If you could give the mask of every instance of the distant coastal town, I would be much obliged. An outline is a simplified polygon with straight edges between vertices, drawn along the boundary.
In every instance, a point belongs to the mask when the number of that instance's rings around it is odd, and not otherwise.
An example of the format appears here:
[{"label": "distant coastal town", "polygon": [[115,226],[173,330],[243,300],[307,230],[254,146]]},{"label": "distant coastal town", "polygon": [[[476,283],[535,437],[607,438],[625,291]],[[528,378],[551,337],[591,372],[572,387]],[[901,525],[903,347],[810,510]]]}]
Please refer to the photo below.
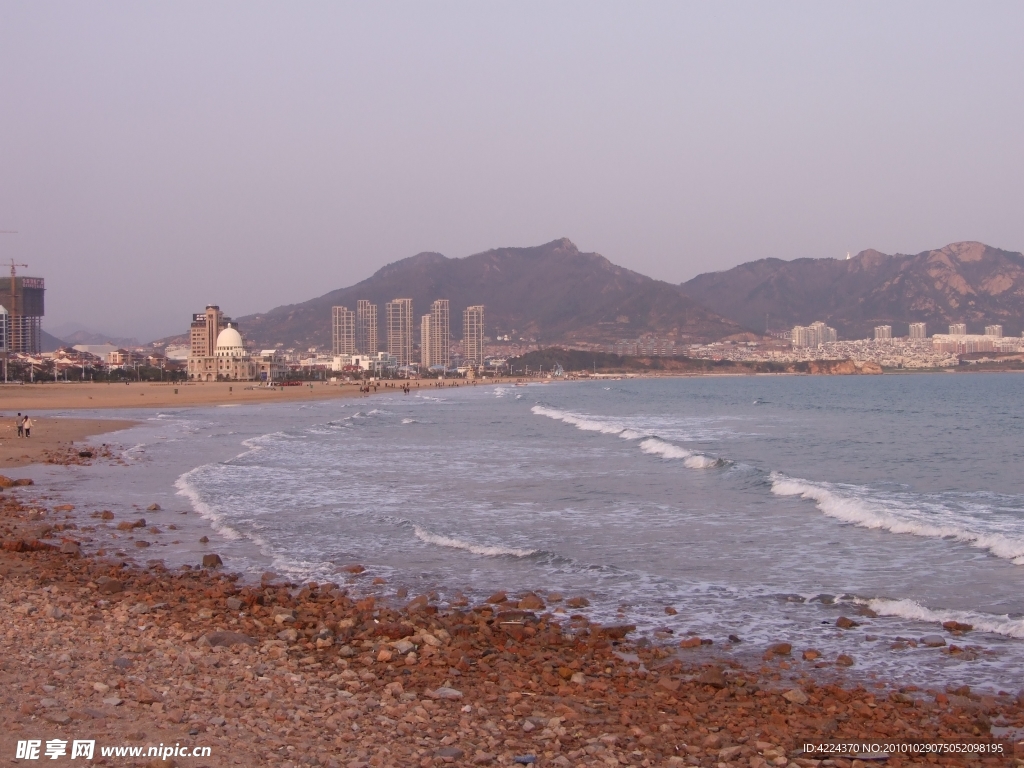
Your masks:
[{"label": "distant coastal town", "polygon": [[[0,278],[0,351],[3,357],[3,382],[148,380],[189,382],[246,381],[265,385],[313,380],[336,381],[391,378],[476,378],[517,373],[515,362],[524,355],[547,348],[605,353],[634,361],[633,370],[645,359],[664,358],[721,363],[790,365],[819,361],[851,361],[858,365],[869,363],[890,370],[948,370],[963,366],[1024,362],[1024,337],[1005,336],[1000,323],[971,328],[964,322],[948,324],[948,332],[929,335],[926,322],[906,323],[906,335],[896,335],[892,324],[875,325],[872,338],[840,339],[836,329],[821,320],[787,330],[736,334],[713,341],[683,341],[676,337],[649,333],[611,343],[575,338],[570,341],[542,344],[536,337],[504,332],[487,336],[484,303],[466,306],[462,312],[461,337],[453,336],[450,299],[436,298],[418,319],[412,298],[395,298],[380,307],[369,299],[358,299],[353,306],[333,306],[323,315],[323,330],[329,330],[330,346],[290,346],[281,343],[261,348],[245,338],[244,329],[214,303],[193,315],[186,334],[146,345],[105,343],[68,344],[43,352],[44,278],[18,276],[12,263],[10,278]],[[562,375],[551,366],[547,373]]]}]

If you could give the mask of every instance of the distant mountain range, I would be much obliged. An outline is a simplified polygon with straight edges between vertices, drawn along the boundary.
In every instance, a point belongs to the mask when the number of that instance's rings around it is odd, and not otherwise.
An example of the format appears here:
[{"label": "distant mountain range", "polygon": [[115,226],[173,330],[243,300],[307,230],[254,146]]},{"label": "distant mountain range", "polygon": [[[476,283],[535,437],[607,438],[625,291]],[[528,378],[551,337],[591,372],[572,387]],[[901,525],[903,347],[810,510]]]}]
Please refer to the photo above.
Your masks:
[{"label": "distant mountain range", "polygon": [[893,325],[893,335],[906,335],[911,322],[928,322],[928,333],[946,332],[948,324],[966,322],[970,333],[982,333],[986,324],[1001,323],[1006,335],[1018,335],[1024,328],[1024,254],[997,249],[978,242],[960,242],[914,255],[889,255],[868,249],[847,260],[823,259],[761,259],[721,272],[703,274],[681,285],[683,292],[697,302],[747,328],[760,332],[821,320],[836,328],[841,338],[870,338],[875,325]]},{"label": "distant mountain range", "polygon": [[52,351],[61,347],[79,345],[91,345],[110,344],[120,347],[134,347],[139,346],[139,341],[135,338],[121,338],[95,331],[77,322],[66,322],[49,328],[49,332],[43,330],[43,351]]},{"label": "distant mountain range", "polygon": [[[1024,255],[972,242],[961,242],[913,255],[889,255],[868,249],[849,259],[761,259],[721,272],[703,274],[679,285],[656,280],[616,265],[597,253],[583,253],[567,238],[534,247],[496,249],[459,259],[427,252],[389,264],[364,281],[302,303],[277,307],[267,312],[237,318],[244,337],[256,347],[329,347],[331,307],[339,304],[354,310],[358,298],[378,304],[380,342],[386,339],[384,303],[395,298],[412,298],[416,317],[415,337],[418,341],[419,318],[436,298],[449,298],[452,336],[460,339],[462,309],[471,304],[485,304],[487,336],[507,335],[543,346],[607,343],[651,334],[685,344],[780,330],[821,320],[837,328],[841,338],[868,338],[877,324],[893,325],[893,335],[907,335],[909,322],[927,322],[929,333],[944,332],[950,323],[966,322],[970,332],[982,333],[985,324],[1001,323],[1007,336],[1024,331]],[[188,340],[186,332],[163,342]]]},{"label": "distant mountain range", "polygon": [[617,266],[599,254],[581,252],[569,239],[560,239],[537,247],[496,249],[463,258],[448,258],[438,253],[422,253],[385,266],[369,278],[351,287],[335,290],[304,303],[282,306],[263,313],[237,318],[243,335],[258,346],[271,346],[280,343],[287,347],[330,346],[331,306],[342,305],[354,310],[357,299],[367,299],[378,305],[381,344],[386,339],[384,303],[395,298],[412,298],[416,317],[415,334],[418,342],[419,316],[428,312],[431,301],[448,298],[453,338],[462,338],[462,312],[467,305],[484,304],[487,336],[508,335],[545,345],[614,341],[650,333],[684,343],[717,339],[744,331],[739,325],[694,302],[677,286]]}]

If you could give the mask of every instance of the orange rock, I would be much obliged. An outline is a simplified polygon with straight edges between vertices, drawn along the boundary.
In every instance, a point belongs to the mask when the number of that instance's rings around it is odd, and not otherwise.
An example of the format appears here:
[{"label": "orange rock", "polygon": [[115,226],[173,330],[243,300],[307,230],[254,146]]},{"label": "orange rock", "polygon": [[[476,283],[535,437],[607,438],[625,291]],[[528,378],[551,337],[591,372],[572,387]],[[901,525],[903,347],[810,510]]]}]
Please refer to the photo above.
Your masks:
[{"label": "orange rock", "polygon": [[517,606],[519,609],[530,610],[537,610],[544,609],[545,605],[542,599],[534,593],[528,593],[518,602]]}]

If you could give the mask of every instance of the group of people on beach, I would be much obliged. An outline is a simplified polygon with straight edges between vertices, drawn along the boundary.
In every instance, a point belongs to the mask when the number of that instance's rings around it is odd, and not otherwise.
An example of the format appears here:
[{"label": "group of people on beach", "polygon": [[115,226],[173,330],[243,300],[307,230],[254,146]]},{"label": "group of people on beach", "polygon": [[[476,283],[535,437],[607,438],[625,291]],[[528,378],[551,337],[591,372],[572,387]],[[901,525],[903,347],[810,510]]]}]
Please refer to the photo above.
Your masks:
[{"label": "group of people on beach", "polygon": [[20,411],[17,415],[16,420],[17,435],[19,438],[24,437],[30,437],[31,430],[33,423],[27,414],[21,414]]}]

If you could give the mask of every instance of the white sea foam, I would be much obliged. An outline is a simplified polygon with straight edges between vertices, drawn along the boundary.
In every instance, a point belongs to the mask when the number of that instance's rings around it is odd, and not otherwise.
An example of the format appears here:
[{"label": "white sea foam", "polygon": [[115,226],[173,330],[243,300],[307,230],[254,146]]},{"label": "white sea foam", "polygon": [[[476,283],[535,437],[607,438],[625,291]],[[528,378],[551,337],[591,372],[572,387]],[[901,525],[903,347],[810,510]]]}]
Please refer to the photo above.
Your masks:
[{"label": "white sea foam", "polygon": [[129,460],[135,458],[134,454],[146,453],[145,452],[146,443],[138,443],[129,448],[124,450],[121,452],[122,458]]},{"label": "white sea foam", "polygon": [[972,625],[976,631],[989,632],[1015,638],[1024,638],[1024,618],[1012,618],[1008,615],[997,615],[966,611],[929,609],[910,599],[897,600],[878,598],[867,600],[857,600],[866,605],[878,614],[924,622],[940,624],[949,621],[955,621]]},{"label": "white sea foam", "polygon": [[618,435],[626,439],[636,439],[644,435],[619,424],[602,421],[591,417],[537,405],[532,407],[531,411],[535,414],[544,416],[570,424],[584,431],[594,431],[604,434],[611,434]]},{"label": "white sea foam", "polygon": [[819,509],[826,515],[861,527],[930,538],[947,538],[986,550],[998,557],[1009,560],[1018,565],[1024,565],[1024,540],[995,531],[975,530],[969,527],[970,522],[963,519],[954,520],[948,511],[925,509],[925,505],[912,505],[899,500],[873,497],[868,489],[852,486],[838,486],[824,482],[818,483],[771,473],[772,493],[781,496],[795,496],[814,501]]},{"label": "white sea foam", "polygon": [[175,485],[178,494],[188,499],[193,509],[205,519],[209,520],[212,528],[219,534],[225,538],[235,540],[242,538],[242,534],[223,521],[223,516],[215,511],[211,506],[204,502],[198,492],[189,481],[191,476],[205,467],[199,467],[182,475],[176,480]]},{"label": "white sea foam", "polygon": [[417,420],[410,418],[403,418],[401,422],[403,424],[410,424],[419,423]]},{"label": "white sea foam", "polygon": [[700,469],[710,468],[720,465],[721,461],[680,447],[656,438],[649,438],[640,443],[640,449],[645,453],[652,455],[657,455],[667,459],[681,459],[687,468]]},{"label": "white sea foam", "polygon": [[485,556],[505,556],[526,557],[533,554],[535,550],[496,546],[481,545],[455,538],[440,535],[429,532],[418,526],[414,526],[415,536],[422,541],[435,545],[465,550],[474,554]]},{"label": "white sea foam", "polygon": [[537,405],[531,409],[533,413],[568,423],[584,431],[593,431],[605,434],[611,434],[627,440],[642,440],[638,447],[646,454],[657,455],[667,459],[681,459],[687,468],[702,469],[718,466],[725,462],[680,447],[638,430],[613,422],[603,421],[592,417]]}]

